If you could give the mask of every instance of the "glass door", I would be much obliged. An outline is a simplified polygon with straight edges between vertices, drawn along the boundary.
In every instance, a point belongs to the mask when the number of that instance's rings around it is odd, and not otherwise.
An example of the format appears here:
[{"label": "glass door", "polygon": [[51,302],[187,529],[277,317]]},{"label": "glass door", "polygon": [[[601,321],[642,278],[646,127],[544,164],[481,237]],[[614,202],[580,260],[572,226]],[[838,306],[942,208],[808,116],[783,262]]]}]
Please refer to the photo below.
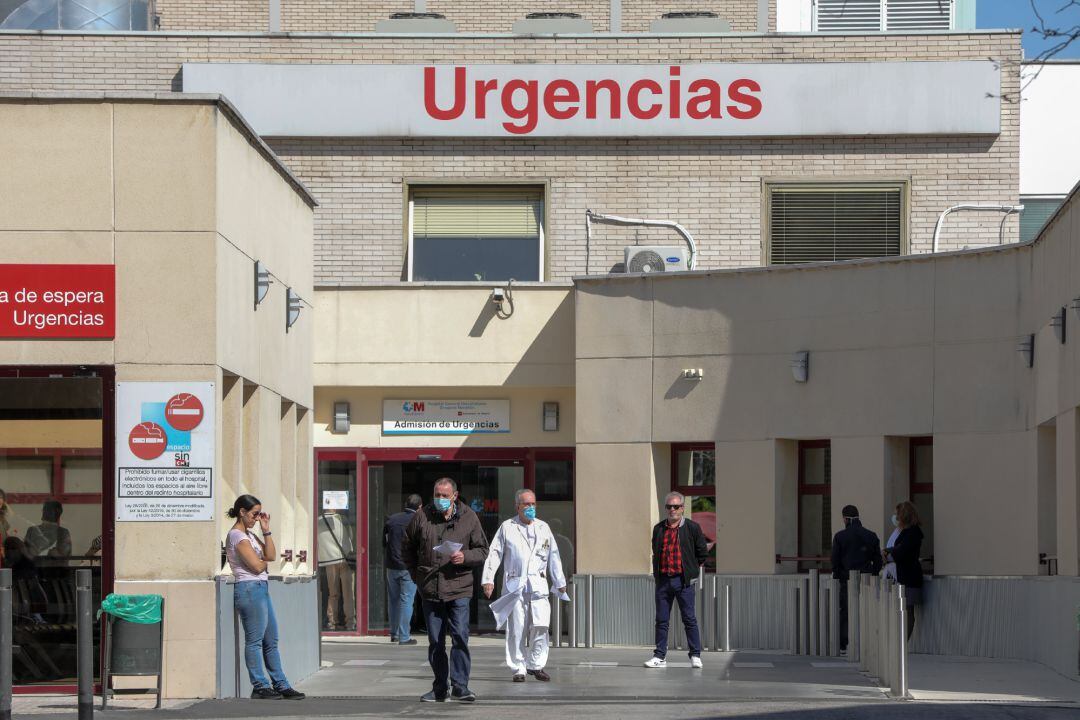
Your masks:
[{"label": "glass door", "polygon": [[[68,690],[76,683],[76,570],[91,569],[95,613],[103,591],[111,590],[111,579],[102,573],[103,563],[112,557],[111,523],[105,523],[103,497],[111,498],[111,398],[113,379],[112,368],[4,368],[0,368],[0,536],[3,548],[3,567],[12,569],[13,681],[17,685]],[[95,676],[99,670],[98,633],[94,633]]]},{"label": "glass door", "polygon": [[355,452],[319,452],[317,463],[318,512],[316,522],[316,532],[318,547],[318,572],[320,596],[320,626],[323,632],[355,632],[357,628],[357,503],[360,496],[357,487],[357,460]]}]

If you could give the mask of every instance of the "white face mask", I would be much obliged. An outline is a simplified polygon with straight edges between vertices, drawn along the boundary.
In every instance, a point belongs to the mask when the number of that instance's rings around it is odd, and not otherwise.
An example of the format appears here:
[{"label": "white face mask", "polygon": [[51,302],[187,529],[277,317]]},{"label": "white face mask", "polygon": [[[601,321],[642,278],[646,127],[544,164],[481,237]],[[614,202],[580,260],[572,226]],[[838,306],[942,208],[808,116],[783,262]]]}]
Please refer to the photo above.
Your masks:
[{"label": "white face mask", "polygon": [[895,514],[891,516],[891,521],[894,527],[899,527],[899,522],[897,517]]}]

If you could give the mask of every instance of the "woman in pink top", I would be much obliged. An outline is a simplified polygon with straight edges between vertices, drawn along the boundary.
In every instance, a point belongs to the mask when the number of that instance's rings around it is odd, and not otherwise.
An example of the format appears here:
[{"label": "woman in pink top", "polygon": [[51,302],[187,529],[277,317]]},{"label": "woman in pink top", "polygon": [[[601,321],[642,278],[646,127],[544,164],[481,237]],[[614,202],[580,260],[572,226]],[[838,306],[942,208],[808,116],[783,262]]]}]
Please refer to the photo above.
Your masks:
[{"label": "woman in pink top", "polygon": [[[255,699],[303,699],[305,695],[293,689],[285,677],[278,648],[278,633],[276,620],[268,589],[268,563],[276,559],[276,549],[270,528],[270,516],[262,510],[261,502],[253,496],[245,494],[238,497],[227,515],[237,521],[229,531],[226,546],[226,555],[235,579],[234,592],[234,606],[240,616],[245,636],[245,660],[253,689],[251,697]],[[251,531],[258,522],[261,538]],[[264,661],[270,677],[268,681],[262,667]]]}]

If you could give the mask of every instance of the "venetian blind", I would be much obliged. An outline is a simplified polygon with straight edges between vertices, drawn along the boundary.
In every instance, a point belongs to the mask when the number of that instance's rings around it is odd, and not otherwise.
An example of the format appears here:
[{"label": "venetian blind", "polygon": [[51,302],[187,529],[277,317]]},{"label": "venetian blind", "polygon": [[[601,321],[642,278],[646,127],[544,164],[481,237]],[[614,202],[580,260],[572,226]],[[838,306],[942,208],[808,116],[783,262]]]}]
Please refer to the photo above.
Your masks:
[{"label": "venetian blind", "polygon": [[887,29],[891,31],[916,30],[949,30],[951,26],[951,0],[887,0],[886,11],[886,21]]},{"label": "venetian blind", "polygon": [[869,32],[881,30],[881,8],[882,0],[816,0],[815,10],[816,30],[826,32]]},{"label": "venetian blind", "polygon": [[855,186],[799,186],[770,188],[769,201],[769,262],[773,264],[788,264],[846,260],[900,255],[902,239],[902,187],[894,185],[877,187]]},{"label": "venetian blind", "polygon": [[469,188],[436,187],[432,188],[418,188],[413,191],[413,233],[415,238],[530,238],[539,236],[542,214],[543,192],[538,188],[473,187]]}]

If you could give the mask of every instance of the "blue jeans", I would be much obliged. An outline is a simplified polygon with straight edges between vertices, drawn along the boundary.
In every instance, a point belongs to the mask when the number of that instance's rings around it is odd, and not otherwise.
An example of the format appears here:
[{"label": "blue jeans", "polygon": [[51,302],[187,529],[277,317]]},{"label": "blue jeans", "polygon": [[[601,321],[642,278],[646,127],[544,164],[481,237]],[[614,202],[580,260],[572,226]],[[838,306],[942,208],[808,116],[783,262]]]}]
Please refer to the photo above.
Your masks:
[{"label": "blue jeans", "polygon": [[[469,618],[470,598],[463,598],[444,602],[424,600],[423,605],[427,626],[429,643],[428,658],[434,674],[433,689],[437,695],[445,695],[449,690],[451,685],[462,689],[467,688],[471,667],[471,659],[468,646],[469,632]],[[445,646],[445,640],[448,630],[452,640],[452,647],[448,664]]]},{"label": "blue jeans", "polygon": [[700,656],[701,652],[700,636],[695,613],[695,590],[693,584],[684,584],[681,576],[663,576],[656,580],[655,600],[656,608],[655,630],[656,644],[654,655],[662,660],[666,657],[669,622],[673,601],[678,603],[689,647],[690,657]]},{"label": "blue jeans", "polygon": [[271,687],[261,667],[264,662],[271,679],[273,688],[279,690],[288,688],[289,684],[284,674],[278,649],[278,629],[266,581],[245,581],[234,584],[234,606],[240,616],[245,636],[245,660],[251,684],[255,689]]},{"label": "blue jeans", "polygon": [[408,570],[386,569],[387,587],[389,614],[389,627],[391,636],[397,638],[400,643],[408,642],[410,638],[410,629],[416,585],[412,580]]}]

